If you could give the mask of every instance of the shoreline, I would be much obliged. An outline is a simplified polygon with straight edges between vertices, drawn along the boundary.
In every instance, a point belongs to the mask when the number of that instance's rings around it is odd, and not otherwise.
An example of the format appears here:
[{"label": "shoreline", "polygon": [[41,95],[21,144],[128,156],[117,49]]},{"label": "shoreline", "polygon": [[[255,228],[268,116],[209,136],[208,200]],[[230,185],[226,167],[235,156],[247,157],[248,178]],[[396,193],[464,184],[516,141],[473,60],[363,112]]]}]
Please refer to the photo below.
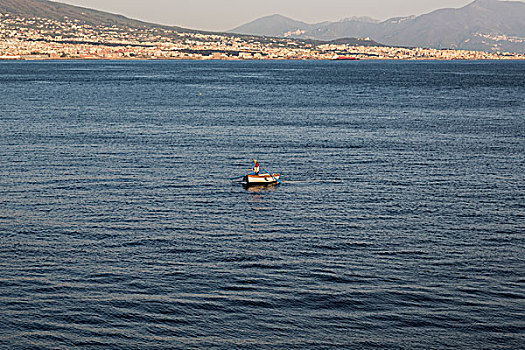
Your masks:
[{"label": "shoreline", "polygon": [[[263,59],[226,59],[204,58],[132,58],[128,57],[122,58],[93,58],[89,57],[67,58],[47,58],[37,57],[33,58],[23,57],[0,57],[0,62],[27,61],[38,61],[42,62],[47,61],[53,61],[57,62],[68,61],[215,61],[213,62],[222,61],[246,62],[261,61],[305,61],[340,62],[342,61],[330,59],[303,59],[299,58],[283,59],[279,58]],[[525,57],[511,57],[507,58],[466,59],[462,58],[448,58],[450,59],[437,58],[362,58],[358,60],[351,61],[351,64],[356,64],[360,61],[404,61],[413,62],[436,61],[450,62],[455,61],[467,62],[468,61],[483,61],[487,62],[491,61],[495,62],[504,61],[525,61]]]}]

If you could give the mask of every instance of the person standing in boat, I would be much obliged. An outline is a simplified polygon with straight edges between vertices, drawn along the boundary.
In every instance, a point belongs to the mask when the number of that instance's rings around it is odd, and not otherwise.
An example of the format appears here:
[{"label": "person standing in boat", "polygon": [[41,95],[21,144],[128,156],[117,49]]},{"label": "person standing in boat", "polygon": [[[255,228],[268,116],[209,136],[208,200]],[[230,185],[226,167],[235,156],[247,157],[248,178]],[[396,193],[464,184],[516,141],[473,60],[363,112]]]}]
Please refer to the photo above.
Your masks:
[{"label": "person standing in boat", "polygon": [[259,175],[259,164],[257,160],[255,159],[253,159],[254,165],[253,171],[254,171],[256,175]]}]

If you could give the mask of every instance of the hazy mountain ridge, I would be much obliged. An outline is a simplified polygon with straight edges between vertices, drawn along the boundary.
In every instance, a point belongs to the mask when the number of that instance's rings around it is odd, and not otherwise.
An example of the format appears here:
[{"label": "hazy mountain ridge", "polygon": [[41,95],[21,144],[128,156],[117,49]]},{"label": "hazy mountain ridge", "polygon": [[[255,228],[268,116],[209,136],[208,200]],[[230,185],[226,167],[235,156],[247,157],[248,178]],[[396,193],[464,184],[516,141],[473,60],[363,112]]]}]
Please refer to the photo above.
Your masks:
[{"label": "hazy mountain ridge", "polygon": [[[157,27],[168,27],[128,18],[124,16],[87,8],[56,2],[44,0],[0,0],[0,13],[9,13],[31,18],[37,17],[40,18],[46,18],[54,20],[62,20],[66,17],[70,19],[77,20],[82,23],[111,26],[114,25],[125,26],[133,28],[140,28],[156,26]],[[180,28],[173,26],[169,27],[173,29]]]},{"label": "hazy mountain ridge", "polygon": [[377,41],[390,45],[464,49],[488,51],[509,51],[525,53],[525,3],[516,1],[477,0],[461,8],[455,9],[441,9],[423,15],[394,18],[381,22],[359,18],[351,18],[336,22],[309,24],[280,16],[281,23],[290,23],[288,27],[281,26],[270,32],[264,30],[264,26],[272,27],[272,16],[265,17],[236,28],[230,32],[250,34],[256,25],[258,35],[279,36],[289,36],[303,39],[332,40],[343,37],[370,37]]},{"label": "hazy mountain ridge", "polygon": [[[176,33],[201,33],[206,35],[213,34],[232,36],[232,33],[226,33],[210,32],[145,22],[129,18],[125,16],[67,4],[46,0],[0,0],[0,14],[11,14],[27,18],[40,18],[61,21],[65,19],[76,21],[81,24],[109,27],[118,27],[122,30],[126,30],[126,28],[137,29],[157,29],[166,30],[166,34],[169,36],[179,35]],[[262,20],[261,27],[261,32],[267,28],[269,23],[274,28],[270,34],[259,35],[257,34],[239,35],[245,37],[256,36],[252,39],[264,42],[271,39],[263,38],[264,36],[296,38],[299,33],[283,33],[286,35],[280,35],[282,31],[287,28],[296,27],[306,28],[311,31],[326,25],[330,22],[324,22],[317,24],[308,24],[299,21],[295,21],[279,15],[268,16],[267,24]],[[377,46],[384,46],[374,41],[345,37],[340,39],[350,45]],[[303,38],[308,42],[319,44],[320,42]],[[285,39],[276,39],[284,42]],[[365,17],[364,20],[372,20]],[[330,43],[333,40],[325,40]]]},{"label": "hazy mountain ridge", "polygon": [[[365,17],[354,17],[336,22],[325,22],[310,24],[277,15],[269,16],[255,21],[248,25],[237,28],[234,32],[243,32],[248,35],[234,35],[251,41],[264,42],[272,42],[281,41],[286,46],[290,38],[298,39],[303,45],[318,45],[324,42],[342,42],[357,46],[381,46],[378,42],[393,46],[404,46],[467,49],[486,51],[509,51],[525,54],[525,3],[513,1],[478,0],[460,9],[442,9],[424,15],[394,18],[381,22]],[[209,35],[216,34],[233,38],[232,34],[209,32],[155,24],[128,18],[124,16],[66,4],[44,0],[0,0],[0,13],[9,13],[27,18],[41,18],[62,21],[66,19],[72,22],[72,34],[76,23],[94,25],[101,31],[111,32],[113,27],[130,33],[134,30],[149,31],[149,35],[161,35],[182,40],[186,33]],[[54,35],[63,36],[59,29]],[[32,26],[29,20],[23,25]],[[252,32],[248,30],[251,25]]]},{"label": "hazy mountain ridge", "polygon": [[[251,23],[250,29],[249,33],[244,33],[238,32],[241,34],[245,34],[265,36],[276,36],[274,37],[285,36],[286,32],[291,32],[297,30],[311,30],[316,24],[308,24],[304,22],[294,20],[290,18],[281,15],[275,14],[276,15],[267,16],[259,19]],[[238,33],[234,31],[230,32]]]}]

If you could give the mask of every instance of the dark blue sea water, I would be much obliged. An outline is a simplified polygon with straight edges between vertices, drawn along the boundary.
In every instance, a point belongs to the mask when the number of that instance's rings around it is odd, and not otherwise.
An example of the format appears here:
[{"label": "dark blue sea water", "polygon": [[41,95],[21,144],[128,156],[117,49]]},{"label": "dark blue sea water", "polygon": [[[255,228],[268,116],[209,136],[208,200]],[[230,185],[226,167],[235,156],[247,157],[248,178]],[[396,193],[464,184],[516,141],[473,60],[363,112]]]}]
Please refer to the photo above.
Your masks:
[{"label": "dark blue sea water", "polygon": [[[0,349],[165,349],[169,348],[230,349],[516,349],[525,347],[525,62],[75,62],[3,62],[0,70]],[[283,185],[248,190],[230,179],[248,172],[255,156],[263,168],[282,173]]]}]

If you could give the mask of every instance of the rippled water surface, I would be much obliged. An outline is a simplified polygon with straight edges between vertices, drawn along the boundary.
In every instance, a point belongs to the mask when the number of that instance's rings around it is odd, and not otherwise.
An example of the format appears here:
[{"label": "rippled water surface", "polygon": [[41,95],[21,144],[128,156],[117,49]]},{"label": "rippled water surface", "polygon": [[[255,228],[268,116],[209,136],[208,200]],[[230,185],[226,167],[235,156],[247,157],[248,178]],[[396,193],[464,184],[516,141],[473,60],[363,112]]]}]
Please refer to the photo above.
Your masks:
[{"label": "rippled water surface", "polygon": [[[514,349],[525,347],[525,63],[513,62],[8,62],[0,63],[0,348],[89,348],[120,349],[210,348],[233,349],[413,348]],[[283,186],[247,190],[231,179],[248,171],[255,156],[265,169],[282,172]]]}]

